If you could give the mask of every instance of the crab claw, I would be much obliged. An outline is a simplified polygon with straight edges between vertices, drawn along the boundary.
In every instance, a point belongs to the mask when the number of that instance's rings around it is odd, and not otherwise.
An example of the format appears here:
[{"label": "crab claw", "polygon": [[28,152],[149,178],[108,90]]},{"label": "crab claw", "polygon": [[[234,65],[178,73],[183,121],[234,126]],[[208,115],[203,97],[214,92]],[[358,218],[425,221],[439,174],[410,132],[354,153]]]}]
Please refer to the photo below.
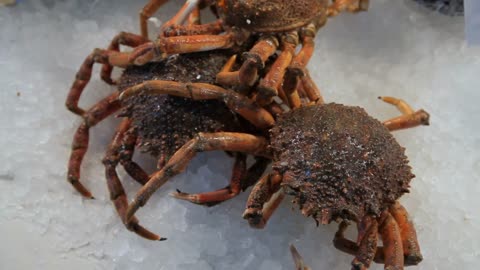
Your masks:
[{"label": "crab claw", "polygon": [[290,250],[292,254],[292,256],[294,260],[295,266],[295,270],[310,270],[312,269],[304,264],[302,256],[299,254],[297,250],[293,244],[290,245]]},{"label": "crab claw", "polygon": [[143,65],[149,62],[150,61],[155,60],[158,58],[163,58],[163,55],[158,47],[154,42],[148,42],[137,47],[132,51],[129,58],[129,62],[134,64],[135,65]]}]

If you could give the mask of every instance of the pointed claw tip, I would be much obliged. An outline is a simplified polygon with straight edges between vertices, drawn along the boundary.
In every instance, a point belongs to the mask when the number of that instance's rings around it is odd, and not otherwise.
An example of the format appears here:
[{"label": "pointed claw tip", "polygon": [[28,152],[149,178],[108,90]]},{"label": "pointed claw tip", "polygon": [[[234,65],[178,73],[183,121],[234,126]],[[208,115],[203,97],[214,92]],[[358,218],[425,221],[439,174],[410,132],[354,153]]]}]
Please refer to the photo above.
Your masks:
[{"label": "pointed claw tip", "polygon": [[160,241],[165,241],[168,239],[164,237],[161,237],[157,240]]}]

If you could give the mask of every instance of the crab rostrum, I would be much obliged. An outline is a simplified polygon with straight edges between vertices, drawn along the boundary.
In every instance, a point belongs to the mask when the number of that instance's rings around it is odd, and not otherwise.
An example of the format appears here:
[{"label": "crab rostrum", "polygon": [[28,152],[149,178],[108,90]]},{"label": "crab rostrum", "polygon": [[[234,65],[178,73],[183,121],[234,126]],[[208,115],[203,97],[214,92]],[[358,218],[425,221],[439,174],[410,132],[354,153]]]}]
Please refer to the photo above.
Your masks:
[{"label": "crab rostrum", "polygon": [[[271,159],[274,163],[272,171],[259,179],[250,194],[244,216],[253,227],[263,228],[286,194],[292,195],[304,214],[313,217],[318,223],[327,224],[333,221],[342,222],[335,239],[335,247],[356,256],[353,262],[354,269],[367,269],[373,260],[385,263],[386,269],[401,269],[405,265],[416,264],[422,259],[413,226],[409,219],[406,211],[396,200],[409,189],[409,183],[413,176],[402,147],[395,140],[390,131],[428,124],[429,116],[424,110],[415,111],[404,101],[390,97],[380,97],[383,101],[394,104],[403,114],[382,123],[370,116],[361,108],[331,103],[324,104],[321,97],[315,102],[306,99],[299,108],[291,106],[275,118],[270,112],[235,91],[204,83],[181,83],[158,80],[151,80],[129,88],[121,94],[120,99],[124,100],[141,95],[171,94],[194,99],[220,99],[232,110],[247,120],[259,130],[265,131],[264,135],[234,132],[199,133],[176,152],[161,170],[157,171],[139,191],[129,205],[125,217],[127,224],[131,220],[138,222],[134,215],[139,208],[145,205],[154,192],[175,175],[183,171],[198,152],[218,150],[244,153]],[[224,194],[201,197],[194,195],[178,192],[173,197],[197,203],[210,203],[224,200]],[[358,242],[352,242],[342,236],[348,221],[357,222],[359,230]],[[382,239],[385,247],[377,248],[378,234]],[[315,96],[322,97],[318,91]]]}]

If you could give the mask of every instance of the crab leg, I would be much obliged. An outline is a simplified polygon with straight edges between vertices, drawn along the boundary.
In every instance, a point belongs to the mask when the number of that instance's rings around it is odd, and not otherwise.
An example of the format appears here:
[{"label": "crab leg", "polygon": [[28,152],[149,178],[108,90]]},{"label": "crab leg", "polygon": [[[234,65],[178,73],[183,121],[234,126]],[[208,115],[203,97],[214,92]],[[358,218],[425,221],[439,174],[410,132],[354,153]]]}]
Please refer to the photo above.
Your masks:
[{"label": "crab leg", "polygon": [[288,68],[285,75],[285,79],[284,83],[283,88],[287,96],[289,102],[293,108],[297,108],[301,106],[300,96],[297,90],[301,77],[305,76],[305,68],[310,60],[313,53],[314,47],[314,39],[316,32],[316,28],[314,24],[310,24],[310,25],[302,30],[302,48],[298,54],[294,58],[292,62]]},{"label": "crab leg", "polygon": [[224,101],[231,110],[239,114],[257,127],[264,129],[273,126],[274,122],[273,116],[266,110],[258,106],[246,97],[239,94],[231,90],[228,90],[214,85],[203,83],[182,83],[169,81],[153,80],[151,81],[147,81],[127,89],[121,94],[120,99],[124,99],[137,94],[143,93],[151,95],[160,94],[168,94],[176,96],[185,97],[197,100],[215,99]]},{"label": "crab leg", "polygon": [[100,49],[95,49],[84,61],[82,65],[76,75],[76,78],[72,85],[67,97],[66,102],[66,107],[72,112],[81,116],[86,112],[77,106],[81,95],[85,87],[88,83],[91,77],[93,65],[95,63],[105,64],[113,66],[122,67],[126,67],[129,62],[128,57],[129,53],[123,53],[115,51],[106,50]]},{"label": "crab leg", "polygon": [[359,225],[359,233],[358,237],[359,249],[354,260],[352,261],[352,265],[354,269],[364,270],[368,269],[370,265],[374,258],[377,249],[378,231],[378,224],[376,220],[370,216],[366,216]]},{"label": "crab leg", "polygon": [[137,140],[137,136],[134,130],[130,129],[128,130],[121,131],[124,133],[121,148],[119,153],[120,163],[124,168],[127,173],[136,181],[140,184],[143,185],[147,183],[149,179],[149,175],[135,162],[132,160]]},{"label": "crab leg", "polygon": [[140,23],[141,33],[144,38],[148,39],[148,24],[147,22],[150,17],[164,4],[169,1],[167,0],[150,0],[143,8],[140,12]]},{"label": "crab leg", "polygon": [[[335,248],[341,251],[354,256],[358,254],[360,248],[359,248],[358,244],[350,240],[345,238],[344,233],[348,225],[346,222],[342,222],[339,226],[338,230],[333,241]],[[373,261],[380,264],[384,264],[385,258],[384,247],[378,246],[376,250],[375,255]],[[405,258],[405,266],[409,266],[418,264],[413,262],[406,257]]]},{"label": "crab leg", "polygon": [[117,91],[99,102],[82,115],[84,119],[83,123],[78,128],[74,136],[71,149],[72,149],[68,165],[67,179],[77,191],[87,198],[93,198],[93,197],[89,190],[83,186],[83,185],[80,181],[80,174],[81,164],[88,148],[89,136],[89,129],[101,121],[121,108],[121,105],[118,99],[118,93]]},{"label": "crab leg", "polygon": [[301,85],[307,96],[312,102],[319,104],[323,104],[324,100],[317,85],[316,84],[312,79],[308,70],[306,68],[304,71],[304,75],[301,80]]},{"label": "crab leg", "polygon": [[297,250],[293,244],[291,246],[290,244],[290,249],[295,265],[295,270],[311,270],[311,268],[305,265],[302,257]]},{"label": "crab leg", "polygon": [[267,159],[261,158],[257,158],[257,160],[247,171],[244,156],[243,154],[237,154],[237,156],[229,186],[225,188],[210,192],[195,194],[190,194],[181,192],[178,190],[170,195],[176,198],[186,200],[198,204],[203,204],[208,206],[212,206],[234,197],[256,182],[264,172],[269,162]]},{"label": "crab leg", "polygon": [[154,42],[149,42],[135,48],[130,55],[129,60],[132,63],[136,65],[143,65],[152,60],[164,58],[166,55],[175,54],[179,54],[195,52],[208,51],[218,49],[226,49],[230,48],[234,45],[234,41],[236,37],[234,33],[228,33],[224,35],[213,35],[213,34],[189,36],[177,36],[161,38]]},{"label": "crab leg", "polygon": [[250,51],[243,54],[244,61],[239,71],[230,71],[232,66],[226,65],[225,67],[217,76],[217,83],[224,85],[240,85],[250,86],[254,85],[258,78],[258,70],[264,68],[265,63],[270,56],[274,54],[279,44],[277,38],[273,36],[264,36],[250,49]]},{"label": "crab leg", "polygon": [[246,155],[239,153],[236,156],[231,178],[230,180],[230,184],[225,188],[210,192],[195,194],[190,194],[182,192],[179,190],[171,194],[174,198],[185,200],[197,204],[204,204],[208,206],[212,206],[232,198],[236,196],[240,193],[241,189],[241,182],[244,178],[246,174]]},{"label": "crab leg", "polygon": [[385,211],[380,219],[379,233],[380,233],[384,247],[385,265],[385,269],[392,269],[399,270],[403,269],[404,263],[403,248],[400,230],[397,223],[390,213]]},{"label": "crab leg", "polygon": [[197,9],[199,4],[201,0],[186,0],[185,4],[182,7],[170,20],[166,22],[162,28],[162,29],[165,34],[165,29],[167,29],[171,27],[172,26],[183,24],[189,17],[192,12]]},{"label": "crab leg", "polygon": [[[138,35],[131,33],[125,32],[121,32],[115,36],[112,40],[108,48],[108,51],[113,51],[120,52],[120,45],[123,45],[131,47],[136,47],[149,41],[147,39]],[[108,64],[103,64],[101,72],[101,77],[106,83],[111,84],[116,83],[112,80],[111,75],[114,66]]]},{"label": "crab leg", "polygon": [[132,219],[136,211],[146,203],[154,192],[162,186],[167,181],[184,170],[191,159],[193,159],[198,152],[221,150],[226,151],[239,152],[268,157],[267,149],[267,142],[265,138],[255,136],[248,134],[223,132],[217,133],[200,133],[193,139],[188,142],[178,150],[161,170],[153,174],[148,183],[141,188],[129,206],[126,213],[125,218],[128,221]]},{"label": "crab leg", "polygon": [[192,12],[189,16],[187,20],[187,25],[197,25],[201,24],[200,12],[200,8],[197,6]]},{"label": "crab leg", "polygon": [[[258,88],[259,92],[257,96],[257,102],[261,105],[266,105],[271,102],[273,97],[279,94],[280,87],[283,82],[283,79],[287,68],[290,64],[293,58],[296,46],[298,45],[298,33],[294,31],[289,33],[284,36],[281,43],[283,47],[281,52],[279,56],[273,64],[270,70],[263,79],[260,83]],[[286,103],[285,96],[284,98],[283,98]]]},{"label": "crab leg", "polygon": [[429,114],[422,109],[415,111],[403,100],[391,97],[378,97],[385,102],[396,106],[403,115],[395,118],[393,118],[383,122],[384,125],[391,131],[399,130],[404,129],[416,127],[422,125],[429,125]]},{"label": "crab leg", "polygon": [[139,225],[138,220],[134,217],[127,222],[124,217],[128,202],[125,191],[120,181],[116,171],[116,167],[122,158],[121,156],[122,148],[124,144],[125,136],[129,136],[127,134],[131,122],[128,118],[121,122],[108,150],[103,162],[105,169],[107,184],[110,194],[110,198],[112,201],[119,216],[127,228],[129,230],[134,232],[140,236],[150,240],[166,240],[166,238],[162,238]]},{"label": "crab leg", "polygon": [[164,30],[164,37],[183,36],[206,35],[206,34],[215,35],[219,34],[224,31],[221,20],[217,20],[217,21],[210,23],[198,25],[197,24],[183,25],[173,25],[168,28]]},{"label": "crab leg", "polygon": [[254,187],[248,199],[246,209],[243,214],[243,218],[248,220],[251,227],[258,228],[264,228],[268,220],[279,205],[284,197],[284,193],[281,189],[282,176],[275,172],[274,173],[266,175],[260,179]]},{"label": "crab leg", "polygon": [[402,239],[402,242],[405,259],[405,263],[411,265],[416,265],[422,261],[423,257],[421,254],[420,249],[417,238],[415,229],[411,220],[410,219],[406,210],[398,201],[392,206],[390,207],[389,211],[399,226]]},{"label": "crab leg", "polygon": [[333,4],[329,6],[327,10],[327,14],[329,17],[338,15],[339,13],[344,11],[355,12],[365,11],[368,10],[369,4],[369,0],[335,0]]}]

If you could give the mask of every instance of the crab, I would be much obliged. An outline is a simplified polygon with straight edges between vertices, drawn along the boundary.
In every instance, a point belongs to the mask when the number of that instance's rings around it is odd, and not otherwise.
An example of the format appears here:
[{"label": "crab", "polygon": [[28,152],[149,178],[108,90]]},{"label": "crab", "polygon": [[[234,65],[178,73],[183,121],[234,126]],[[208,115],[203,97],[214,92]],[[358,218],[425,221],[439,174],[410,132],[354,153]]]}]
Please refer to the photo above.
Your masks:
[{"label": "crab", "polygon": [[[304,215],[313,217],[320,225],[337,221],[341,222],[341,229],[335,239],[335,247],[357,256],[353,262],[355,269],[367,269],[377,253],[383,259],[386,269],[400,269],[405,265],[419,263],[421,256],[414,229],[405,209],[398,203],[398,199],[407,192],[413,175],[403,148],[396,142],[390,131],[425,125],[429,123],[429,114],[423,110],[414,111],[405,101],[391,97],[380,97],[384,101],[394,105],[402,112],[400,116],[381,122],[368,115],[362,108],[332,103],[324,103],[320,93],[316,91],[317,101],[303,102],[299,108],[292,106],[276,117],[252,100],[232,90],[205,83],[182,83],[152,79],[131,87],[122,92],[119,99],[126,100],[141,95],[154,95],[170,94],[198,100],[211,99],[221,100],[231,109],[264,133],[259,135],[235,132],[200,133],[181,147],[161,169],[154,173],[148,181],[137,193],[125,212],[125,222],[137,221],[135,214],[163,184],[186,168],[189,162],[199,152],[219,150],[244,153],[271,159],[273,163],[273,171],[260,178],[251,191],[243,217],[255,228],[263,228],[286,194],[292,195]],[[221,200],[223,195],[203,196],[174,191],[173,197],[191,202],[204,204]],[[359,229],[358,245],[343,238],[343,231],[347,221],[357,222]],[[377,248],[378,233],[382,238],[385,248]]]},{"label": "crab", "polygon": [[[279,49],[281,53],[270,72],[263,77],[257,88],[260,93],[256,97],[258,103],[264,105],[271,102],[281,89],[281,85],[285,76],[290,77],[298,77],[302,75],[302,71],[308,63],[313,51],[315,34],[324,25],[328,17],[334,16],[345,10],[356,12],[368,9],[369,0],[337,0],[332,3],[328,0],[298,0],[294,1],[276,0],[247,1],[229,0],[188,0],[175,16],[164,24],[156,41],[147,43],[134,49],[129,59],[134,63],[140,65],[157,58],[161,58],[172,53],[186,53],[205,50],[230,48],[247,43],[254,37],[253,45],[249,51],[243,54],[243,63],[239,71],[219,73],[217,77],[218,82],[225,85],[238,84],[252,86],[259,80],[258,71],[265,66],[265,61]],[[148,33],[146,20],[167,0],[152,0],[142,9],[140,22],[142,34],[145,38]],[[200,22],[199,8],[212,7],[218,18],[215,22],[203,24],[191,24],[187,26],[182,25],[186,20]],[[300,43],[302,47],[301,51],[295,56],[295,49]]]},{"label": "crab", "polygon": [[[197,132],[242,131],[256,132],[254,127],[230,111],[222,102],[215,100],[194,101],[190,99],[165,95],[152,97],[141,95],[122,104],[118,99],[118,94],[130,86],[151,79],[165,79],[186,82],[214,82],[216,74],[230,57],[230,53],[226,51],[212,51],[171,57],[159,63],[152,63],[142,66],[132,66],[126,69],[119,82],[119,91],[112,94],[85,112],[83,116],[84,120],[75,133],[72,145],[72,151],[68,166],[68,180],[78,192],[87,198],[93,198],[92,194],[80,181],[80,170],[82,161],[88,147],[89,129],[113,113],[118,112],[125,118],[120,123],[103,161],[106,168],[106,176],[111,198],[121,219],[124,220],[127,201],[125,193],[116,171],[116,166],[120,163],[131,177],[142,185],[147,183],[149,176],[132,158],[134,152],[137,147],[158,158],[158,168],[162,167],[179,147],[194,137]],[[233,198],[255,182],[239,180],[243,178],[256,179],[261,175],[269,163],[267,159],[257,158],[254,164],[246,169],[246,155],[242,153],[231,153],[235,158],[232,177],[229,185],[216,193],[229,192],[225,195]],[[160,240],[157,236],[134,222],[130,221],[127,228],[147,239]],[[221,201],[206,203],[209,207]],[[210,194],[199,194],[200,198]]]},{"label": "crab", "polygon": [[[303,71],[313,52],[314,44],[313,40],[318,29],[325,23],[327,16],[333,16],[344,10],[356,11],[365,10],[368,5],[368,0],[337,0],[331,5],[328,0],[310,0],[288,1],[283,0],[237,1],[188,0],[179,12],[164,25],[160,35],[156,41],[150,41],[147,36],[146,21],[166,0],[151,0],[143,9],[140,16],[141,26],[143,35],[125,32],[121,32],[113,38],[107,49],[96,49],[86,57],[77,74],[66,102],[67,108],[75,114],[84,115],[85,111],[78,106],[79,97],[91,78],[94,63],[102,64],[101,77],[108,85],[117,83],[112,77],[113,67],[125,68],[131,65],[141,65],[164,58],[169,55],[221,49],[238,48],[246,52],[245,47],[251,47],[244,55],[244,62],[238,71],[222,70],[217,76],[217,81],[224,85],[238,84],[248,91],[252,90],[251,86],[258,82],[260,72],[268,58],[280,48],[281,53],[273,65],[258,86],[259,93],[256,98],[260,104],[269,104],[279,90],[283,96],[284,90],[280,88],[284,78],[290,81],[299,81],[301,76],[304,85],[310,85],[309,76],[305,76]],[[208,6],[213,8],[221,18],[212,23],[200,24],[200,16],[199,9]],[[120,45],[135,48],[130,52],[120,52]],[[294,56],[298,43],[302,43],[302,49]],[[293,93],[287,95],[299,95],[294,88]],[[255,42],[252,48],[250,42]]]}]

